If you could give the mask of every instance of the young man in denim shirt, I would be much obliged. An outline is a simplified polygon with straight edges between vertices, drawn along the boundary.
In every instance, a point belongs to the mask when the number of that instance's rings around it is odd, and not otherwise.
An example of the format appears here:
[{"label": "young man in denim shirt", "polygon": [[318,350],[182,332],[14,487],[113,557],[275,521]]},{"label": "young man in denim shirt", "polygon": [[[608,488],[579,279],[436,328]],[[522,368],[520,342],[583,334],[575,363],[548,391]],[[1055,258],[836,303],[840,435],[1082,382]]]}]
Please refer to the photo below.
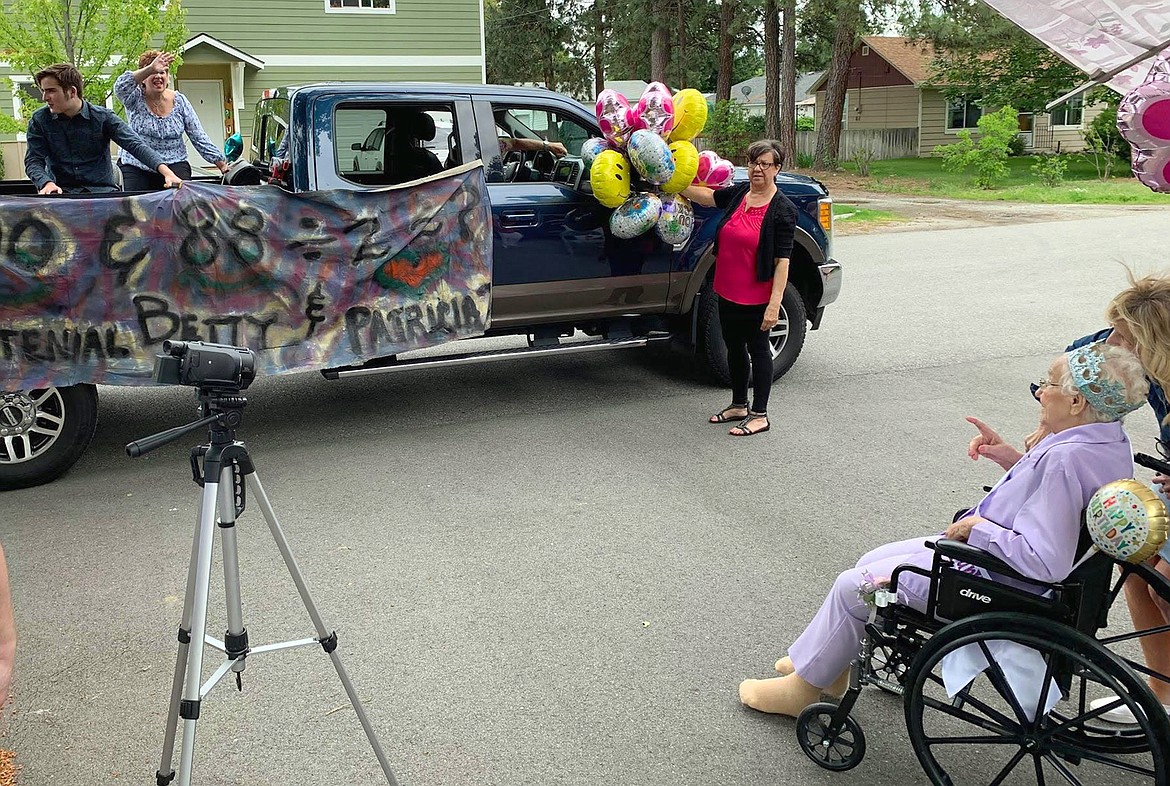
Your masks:
[{"label": "young man in denim shirt", "polygon": [[113,141],[141,161],[155,168],[164,178],[166,187],[178,187],[182,182],[137,133],[111,111],[88,102],[81,97],[83,84],[80,72],[71,64],[56,64],[39,72],[34,76],[47,105],[34,113],[28,124],[25,170],[38,189],[39,194],[110,192],[118,190],[108,144]]}]

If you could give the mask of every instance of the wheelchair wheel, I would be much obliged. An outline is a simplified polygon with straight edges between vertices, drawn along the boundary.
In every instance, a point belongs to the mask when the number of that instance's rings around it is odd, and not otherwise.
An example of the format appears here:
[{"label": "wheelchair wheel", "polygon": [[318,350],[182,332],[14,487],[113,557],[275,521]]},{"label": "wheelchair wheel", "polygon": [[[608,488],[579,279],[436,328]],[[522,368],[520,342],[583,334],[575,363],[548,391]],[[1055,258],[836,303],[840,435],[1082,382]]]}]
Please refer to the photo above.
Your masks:
[{"label": "wheelchair wheel", "polygon": [[[926,774],[933,784],[979,783],[1000,784],[1170,784],[1170,718],[1142,680],[1119,657],[1075,629],[1027,614],[996,613],[979,615],[947,626],[927,643],[911,665],[907,678],[904,707],[909,739]],[[1103,725],[1087,707],[1090,700],[1114,693],[1140,722],[1114,741],[1100,733]],[[943,659],[962,650],[955,660],[981,654],[990,665],[951,698],[944,685]],[[1004,653],[1002,662],[1035,668],[1030,677],[1017,677],[1016,687],[993,653],[1008,642],[1032,649]],[[1038,685],[1056,686],[1061,697],[1047,712]]]},{"label": "wheelchair wheel", "polygon": [[839,706],[830,702],[819,702],[806,707],[797,718],[796,729],[798,743],[807,756],[823,768],[834,771],[844,771],[856,767],[865,756],[865,737],[859,724],[849,714],[845,717],[841,728],[834,733],[830,732],[833,717]]}]

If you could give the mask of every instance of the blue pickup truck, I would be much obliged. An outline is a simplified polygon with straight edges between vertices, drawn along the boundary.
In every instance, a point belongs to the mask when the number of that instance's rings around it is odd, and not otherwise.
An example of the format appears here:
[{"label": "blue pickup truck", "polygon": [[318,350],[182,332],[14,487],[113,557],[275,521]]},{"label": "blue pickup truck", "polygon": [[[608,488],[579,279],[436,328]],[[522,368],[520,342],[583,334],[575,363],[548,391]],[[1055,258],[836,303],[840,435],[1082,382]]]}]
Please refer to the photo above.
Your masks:
[{"label": "blue pickup truck", "polygon": [[[726,382],[728,371],[711,284],[714,260],[711,248],[719,211],[699,207],[692,239],[678,248],[663,243],[653,232],[631,240],[617,240],[608,230],[609,212],[592,197],[588,174],[580,159],[581,142],[601,134],[591,112],[573,99],[542,89],[482,85],[322,83],[276,89],[259,101],[250,160],[232,173],[228,180],[257,182],[270,176],[289,190],[356,189],[398,184],[480,159],[485,163],[493,221],[494,260],[491,335],[528,335],[528,347],[496,353],[458,353],[418,360],[386,358],[357,367],[324,371],[330,378],[536,352],[571,352],[637,346],[669,340],[686,346],[712,376]],[[777,379],[791,367],[803,347],[806,330],[819,328],[825,308],[837,298],[841,283],[841,265],[831,257],[832,201],[822,184],[808,177],[780,174],[779,187],[799,208],[797,236],[781,318],[771,335]],[[596,338],[592,341],[561,341],[579,331]],[[544,142],[562,144],[568,154],[558,157]],[[525,146],[511,140],[534,140]]]},{"label": "blue pickup truck", "polygon": [[[726,381],[729,376],[714,294],[712,242],[719,212],[697,208],[695,230],[688,242],[674,248],[651,232],[631,240],[617,240],[608,229],[609,211],[596,201],[579,154],[583,141],[600,134],[592,114],[577,101],[542,89],[435,84],[323,83],[277,89],[258,102],[251,154],[231,169],[224,181],[234,186],[272,182],[294,192],[337,189],[360,190],[408,182],[479,160],[484,162],[492,218],[493,272],[490,335],[526,335],[528,346],[500,351],[456,351],[423,358],[380,357],[360,365],[321,370],[329,378],[381,373],[418,366],[501,359],[516,355],[585,352],[667,343],[684,346],[713,377]],[[48,482],[66,471],[87,448],[98,421],[97,389],[91,384],[32,390],[7,390],[0,379],[0,491]],[[807,329],[819,328],[825,308],[837,298],[841,283],[841,266],[831,258],[832,201],[821,183],[807,177],[780,175],[779,186],[799,209],[798,229],[780,321],[771,334],[776,378],[784,374],[800,355]],[[29,194],[31,183],[0,182],[0,194]]]}]

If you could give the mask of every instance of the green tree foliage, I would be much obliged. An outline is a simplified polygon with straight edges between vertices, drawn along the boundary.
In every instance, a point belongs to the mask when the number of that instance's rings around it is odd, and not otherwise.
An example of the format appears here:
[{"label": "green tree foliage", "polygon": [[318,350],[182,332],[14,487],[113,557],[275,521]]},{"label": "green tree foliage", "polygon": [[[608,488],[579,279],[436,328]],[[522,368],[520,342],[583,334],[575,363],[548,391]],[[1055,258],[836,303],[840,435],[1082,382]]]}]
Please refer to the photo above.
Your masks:
[{"label": "green tree foliage", "polygon": [[904,32],[910,36],[931,41],[935,45],[936,54],[931,81],[940,87],[949,99],[975,93],[988,105],[1012,105],[1025,112],[1043,112],[1045,104],[1076,86],[1085,77],[1081,72],[1061,59],[1014,24],[999,15],[980,0],[912,0],[904,10],[901,19]]},{"label": "green tree foliage", "polygon": [[[83,75],[85,99],[103,104],[111,93],[114,80],[126,69],[136,69],[140,52],[153,47],[177,53],[188,36],[180,0],[6,0],[0,20],[0,51],[14,72],[31,76],[47,65],[63,62],[73,63]],[[26,109],[36,109],[35,102],[24,101]],[[13,131],[10,119],[0,116],[7,126]],[[15,127],[23,130],[22,122]]]},{"label": "green tree foliage", "polygon": [[1088,99],[1105,103],[1106,107],[1093,119],[1083,131],[1086,147],[1083,156],[1093,163],[1101,180],[1112,176],[1114,169],[1125,165],[1131,158],[1131,147],[1121,134],[1117,126],[1117,112],[1120,96],[1106,89],[1099,89]]},{"label": "green tree foliage", "polygon": [[1007,164],[1012,141],[1018,135],[1018,111],[1009,105],[996,112],[983,115],[978,122],[978,139],[973,138],[972,133],[965,129],[958,133],[958,141],[950,145],[941,146],[934,151],[944,159],[943,168],[949,171],[961,172],[974,168],[976,186],[986,189],[993,188],[1010,174]]},{"label": "green tree foliage", "polygon": [[568,0],[487,0],[484,4],[487,71],[489,83],[509,84],[527,82],[543,84],[550,89],[582,96],[591,89],[589,39],[575,36],[575,26],[586,9],[582,3]]}]

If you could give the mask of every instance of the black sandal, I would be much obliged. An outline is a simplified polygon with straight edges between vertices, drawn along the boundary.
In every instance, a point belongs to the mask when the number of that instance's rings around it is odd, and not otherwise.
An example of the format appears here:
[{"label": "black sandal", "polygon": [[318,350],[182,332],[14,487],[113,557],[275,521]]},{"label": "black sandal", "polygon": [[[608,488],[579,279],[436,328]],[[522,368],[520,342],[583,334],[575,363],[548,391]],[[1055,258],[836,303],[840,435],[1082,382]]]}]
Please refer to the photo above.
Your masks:
[{"label": "black sandal", "polygon": [[[754,413],[749,410],[748,416],[741,420],[740,424],[734,427],[728,434],[738,437],[760,434],[770,430],[770,422],[766,413]],[[746,426],[751,420],[763,419],[765,424],[762,428],[750,429]]]},{"label": "black sandal", "polygon": [[732,404],[722,410],[709,418],[708,422],[714,424],[722,424],[734,421],[742,421],[744,416],[728,416],[727,413],[733,410],[746,410],[750,411],[746,405],[738,405]]}]

